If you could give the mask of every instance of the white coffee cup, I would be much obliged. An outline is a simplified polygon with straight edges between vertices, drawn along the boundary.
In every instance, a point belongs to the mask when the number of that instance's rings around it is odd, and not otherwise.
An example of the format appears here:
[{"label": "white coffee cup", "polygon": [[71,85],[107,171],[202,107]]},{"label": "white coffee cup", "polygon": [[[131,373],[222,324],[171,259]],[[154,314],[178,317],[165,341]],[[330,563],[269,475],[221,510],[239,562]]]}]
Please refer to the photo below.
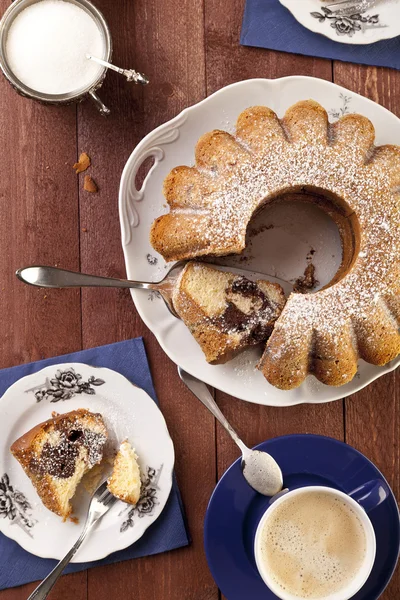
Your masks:
[{"label": "white coffee cup", "polygon": [[364,558],[362,563],[356,574],[351,580],[345,588],[341,588],[339,592],[332,593],[319,600],[350,600],[361,588],[367,580],[372,570],[374,564],[376,552],[376,540],[374,530],[371,522],[363,507],[354,499],[348,495],[334,489],[323,486],[307,486],[284,493],[271,503],[261,519],[256,532],[254,544],[255,559],[259,573],[267,586],[276,596],[282,600],[301,600],[301,596],[294,595],[284,590],[276,582],[268,571],[266,564],[262,557],[261,547],[262,535],[264,528],[279,506],[303,494],[308,494],[311,492],[320,492],[331,495],[346,502],[358,518],[364,530],[366,543]]}]

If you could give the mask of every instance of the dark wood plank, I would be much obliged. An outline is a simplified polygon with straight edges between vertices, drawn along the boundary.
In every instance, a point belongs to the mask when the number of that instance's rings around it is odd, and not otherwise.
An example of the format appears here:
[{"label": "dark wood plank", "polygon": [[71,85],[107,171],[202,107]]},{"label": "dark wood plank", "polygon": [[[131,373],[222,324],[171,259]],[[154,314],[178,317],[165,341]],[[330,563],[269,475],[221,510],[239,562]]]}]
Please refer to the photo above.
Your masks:
[{"label": "dark wood plank", "polygon": [[[400,409],[400,378],[398,371],[396,373],[388,374],[370,385],[364,390],[346,400],[346,441],[366,455],[382,472],[389,482],[397,499],[400,491],[399,470],[399,464],[400,458],[399,449]],[[400,596],[400,570],[398,566],[387,589],[380,598],[384,600],[397,600]]]},{"label": "dark wood plank", "polygon": [[[51,290],[47,292],[23,285],[16,280],[14,273],[17,268],[29,264],[40,263],[58,265],[73,269],[79,268],[78,194],[75,174],[71,167],[76,158],[76,110],[74,106],[59,108],[43,106],[18,96],[2,77],[0,84],[0,156],[2,171],[0,182],[0,238],[2,257],[0,268],[0,313],[3,317],[3,330],[0,343],[0,368],[81,349],[80,293],[76,290]],[[56,597],[61,600],[73,596],[80,600],[86,599],[87,579],[86,572],[63,579],[57,587]],[[25,599],[36,585],[32,584],[0,593],[2,600]],[[1,14],[9,4],[8,0],[0,0]]]},{"label": "dark wood plank", "polygon": [[[71,600],[72,597],[75,600],[87,600],[87,575],[86,571],[79,573],[71,574],[61,577],[56,586],[48,596],[49,600]],[[33,591],[39,582],[37,582],[0,592],[0,596],[1,600],[26,600]]]},{"label": "dark wood plank", "polygon": [[[399,498],[400,486],[399,464],[400,460],[399,442],[400,382],[398,372],[386,375],[346,401],[346,441],[368,456],[381,470],[391,485],[397,498]],[[394,70],[341,63],[336,63],[334,67],[334,81],[340,85],[369,98],[386,107],[400,117],[400,73]],[[400,593],[400,571],[399,566],[389,586],[382,596],[382,600],[398,600]]]},{"label": "dark wood plank", "polygon": [[245,0],[232,0],[228,2],[221,2],[217,0],[205,0],[205,30],[207,95],[228,84],[241,80],[258,77],[269,78],[276,78],[291,75],[308,75],[330,80],[332,76],[331,61],[315,58],[283,53],[264,49],[246,47],[239,45],[242,18]]},{"label": "dark wood plank", "polygon": [[[99,186],[99,193],[93,196],[80,191],[80,216],[81,234],[81,269],[90,272],[123,277],[125,273],[121,244],[117,203],[119,180],[125,161],[139,140],[156,126],[174,116],[185,107],[204,97],[203,13],[201,4],[193,0],[179,2],[160,0],[111,3],[104,0],[97,3],[109,22],[114,38],[114,59],[117,64],[132,66],[146,73],[152,82],[144,89],[130,85],[111,73],[103,89],[99,93],[112,110],[111,116],[103,120],[89,103],[79,106],[78,137],[80,150],[87,150],[92,158],[92,174]],[[176,474],[186,508],[193,542],[190,548],[88,571],[88,597],[101,600],[116,595],[146,600],[175,599],[181,589],[183,598],[201,600],[217,599],[217,591],[206,564],[202,541],[203,518],[208,500],[215,482],[215,456],[214,423],[178,383],[176,368],[166,356],[141,321],[127,292],[108,290],[85,290],[82,297],[83,341],[85,347],[94,346],[140,335],[144,336],[157,391],[176,449]]]},{"label": "dark wood plank", "polygon": [[[141,90],[109,75],[101,94],[112,109],[112,117],[104,121],[89,103],[79,106],[77,124],[75,107],[59,109],[43,107],[17,97],[3,79],[0,83],[0,143],[3,172],[11,174],[0,181],[0,202],[3,218],[0,224],[0,240],[5,258],[1,268],[0,313],[8,317],[0,345],[1,367],[77,349],[81,346],[80,292],[67,290],[44,292],[18,284],[12,272],[23,263],[44,262],[70,268],[79,268],[79,248],[81,269],[107,275],[124,276],[117,208],[118,183],[123,164],[136,143],[151,129],[225,84],[251,77],[278,77],[297,73],[331,79],[331,62],[238,46],[244,0],[221,3],[216,0],[205,0],[204,6],[195,0],[149,0],[108,2],[103,0],[97,2],[112,26],[116,62],[145,71],[153,83]],[[82,295],[82,335],[85,348],[144,334],[157,391],[177,450],[177,475],[187,510],[193,541],[191,548],[101,568],[62,578],[51,596],[55,598],[104,599],[113,596],[155,599],[216,600],[217,591],[206,566],[202,537],[204,511],[216,478],[215,441],[218,451],[218,476],[237,456],[237,450],[222,430],[215,439],[214,421],[178,382],[176,369],[141,322],[126,291],[85,291]],[[346,401],[346,440],[367,454],[382,469],[398,495],[399,491],[399,455],[397,435],[399,427],[399,376],[392,373]],[[313,432],[344,438],[342,403],[281,409],[253,406],[218,393],[219,404],[250,445],[276,435],[298,432]],[[399,114],[399,74],[388,70],[336,64],[334,81],[369,96]],[[81,149],[91,153],[93,161],[92,173],[100,188],[99,194],[90,195],[80,191],[79,210],[76,179],[70,166]],[[34,585],[1,592],[2,600],[26,599]],[[398,574],[382,598],[392,600],[399,597],[400,583]],[[1,0],[1,9],[8,3]]]},{"label": "dark wood plank", "polygon": [[[309,433],[325,435],[343,440],[344,432],[342,405],[342,401],[320,405],[301,405],[288,408],[267,407],[243,402],[217,391],[217,401],[224,413],[243,438],[248,445],[253,446],[265,440],[279,436],[300,433]],[[218,460],[218,476],[220,477],[230,464],[240,456],[240,451],[222,429],[218,425],[217,438]]]},{"label": "dark wood plank", "polygon": [[75,107],[56,108],[43,106],[18,96],[5,80],[1,78],[0,107],[2,117],[0,129],[1,162],[3,175],[0,181],[0,236],[3,259],[0,266],[1,281],[0,296],[0,311],[7,323],[0,341],[0,368],[63,353],[80,348],[80,295],[78,290],[50,290],[46,292],[17,282],[15,271],[18,267],[39,263],[79,268],[78,241],[78,203],[75,173],[71,167],[76,157]]}]

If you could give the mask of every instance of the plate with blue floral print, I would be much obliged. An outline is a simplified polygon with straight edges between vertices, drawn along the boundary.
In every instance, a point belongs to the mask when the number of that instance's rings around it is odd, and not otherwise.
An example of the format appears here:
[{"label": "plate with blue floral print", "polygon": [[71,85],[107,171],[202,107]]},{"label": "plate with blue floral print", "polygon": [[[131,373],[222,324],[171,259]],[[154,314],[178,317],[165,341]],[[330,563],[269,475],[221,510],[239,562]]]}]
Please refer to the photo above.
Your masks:
[{"label": "plate with blue floral print", "polygon": [[44,506],[30,480],[9,450],[13,442],[36,425],[51,418],[53,412],[64,413],[81,408],[102,414],[109,434],[105,454],[112,457],[122,441],[127,439],[136,450],[142,478],[141,494],[138,503],[134,506],[118,501],[98,524],[75,557],[75,562],[86,562],[98,560],[113,552],[124,549],[137,541],[162,512],[171,491],[174,460],[174,449],[164,418],[156,404],[143,390],[135,386],[120,374],[110,369],[93,367],[80,363],[65,363],[51,366],[21,379],[9,388],[0,400],[2,443],[0,447],[0,531],[33,554],[45,558],[61,559],[75,542],[83,526],[90,498],[89,483],[81,484],[73,500],[74,520],[64,521]]},{"label": "plate with blue floral print", "polygon": [[280,0],[281,4],[285,6],[302,25],[313,32],[321,34],[336,42],[359,45],[374,43],[386,39],[390,39],[400,35],[400,4],[398,0]]}]

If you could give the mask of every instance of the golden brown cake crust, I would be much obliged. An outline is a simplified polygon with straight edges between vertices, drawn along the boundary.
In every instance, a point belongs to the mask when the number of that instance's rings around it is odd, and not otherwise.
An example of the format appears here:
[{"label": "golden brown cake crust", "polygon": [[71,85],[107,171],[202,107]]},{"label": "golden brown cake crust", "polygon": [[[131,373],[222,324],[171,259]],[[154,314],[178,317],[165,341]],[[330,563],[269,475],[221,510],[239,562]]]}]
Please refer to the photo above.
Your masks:
[{"label": "golden brown cake crust", "polygon": [[399,188],[400,184],[400,148],[392,145],[376,147],[374,127],[367,118],[357,114],[349,114],[330,125],[325,109],[314,100],[305,100],[290,107],[282,120],[269,108],[260,106],[247,109],[238,118],[235,135],[216,130],[201,137],[196,147],[196,165],[192,167],[176,167],[167,178],[163,189],[171,212],[156,219],[151,231],[151,243],[167,260],[190,259],[207,255],[217,256],[243,252],[247,227],[252,215],[268,202],[283,201],[291,196],[318,203],[337,223],[343,242],[343,262],[335,278],[323,289],[311,295],[292,294],[276,324],[259,367],[269,382],[282,389],[295,388],[310,372],[327,385],[343,385],[355,376],[359,357],[375,365],[385,364],[400,354],[399,322],[400,218]]},{"label": "golden brown cake crust", "polygon": [[54,481],[65,475],[56,475],[60,463],[67,463],[71,456],[64,457],[61,452],[45,461],[43,457],[43,449],[53,432],[73,432],[94,427],[100,432],[98,437],[93,435],[89,441],[92,448],[90,458],[91,466],[100,462],[102,455],[102,450],[107,438],[107,432],[101,414],[93,413],[85,409],[79,409],[55,416],[48,420],[37,425],[19,438],[12,444],[10,451],[19,462],[35,487],[42,502],[48,509],[65,518],[69,516],[71,509],[71,505],[66,512]]}]

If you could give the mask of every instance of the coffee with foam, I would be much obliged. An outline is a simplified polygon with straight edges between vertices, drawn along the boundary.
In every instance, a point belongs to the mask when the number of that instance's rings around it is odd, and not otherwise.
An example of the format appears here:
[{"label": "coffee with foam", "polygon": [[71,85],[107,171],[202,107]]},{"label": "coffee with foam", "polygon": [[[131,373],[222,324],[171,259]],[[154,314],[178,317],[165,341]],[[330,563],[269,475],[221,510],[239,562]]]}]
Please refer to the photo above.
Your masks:
[{"label": "coffee with foam", "polygon": [[260,538],[260,558],[272,581],[285,594],[304,599],[320,599],[327,598],[346,589],[362,568],[367,550],[367,541],[364,527],[358,515],[346,500],[323,491],[310,491],[288,499],[273,510],[270,518],[266,519]]}]

